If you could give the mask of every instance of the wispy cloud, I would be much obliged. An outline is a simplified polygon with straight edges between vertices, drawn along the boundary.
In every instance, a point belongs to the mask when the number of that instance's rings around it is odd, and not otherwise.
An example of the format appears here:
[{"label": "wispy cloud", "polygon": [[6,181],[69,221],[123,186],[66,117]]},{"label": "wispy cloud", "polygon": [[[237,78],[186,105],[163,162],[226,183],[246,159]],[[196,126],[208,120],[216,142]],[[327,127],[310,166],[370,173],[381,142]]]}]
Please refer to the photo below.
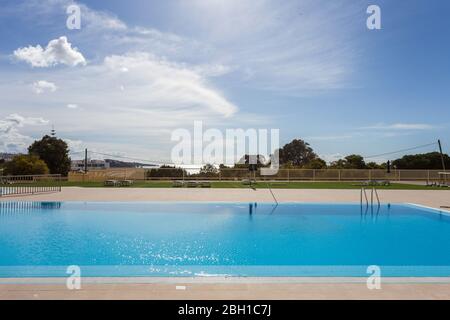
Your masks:
[{"label": "wispy cloud", "polygon": [[246,85],[261,89],[288,92],[295,94],[311,90],[315,91],[340,88],[345,87],[353,71],[357,55],[355,48],[356,30],[349,22],[361,13],[359,5],[343,1],[336,1],[324,3],[319,1],[286,1],[280,2],[268,1],[248,2],[236,0],[224,1],[209,1],[196,0],[187,2],[180,1],[179,13],[183,12],[180,23],[187,25],[204,41],[216,49],[213,55],[236,67],[235,71],[246,81]]},{"label": "wispy cloud", "polygon": [[344,140],[351,139],[355,136],[354,135],[348,134],[344,135],[337,135],[319,136],[308,136],[304,138],[307,141],[327,141]]},{"label": "wispy cloud", "polygon": [[384,130],[428,130],[434,129],[438,128],[434,125],[423,123],[401,123],[387,124],[382,123],[374,125],[361,128],[363,129],[367,129]]}]

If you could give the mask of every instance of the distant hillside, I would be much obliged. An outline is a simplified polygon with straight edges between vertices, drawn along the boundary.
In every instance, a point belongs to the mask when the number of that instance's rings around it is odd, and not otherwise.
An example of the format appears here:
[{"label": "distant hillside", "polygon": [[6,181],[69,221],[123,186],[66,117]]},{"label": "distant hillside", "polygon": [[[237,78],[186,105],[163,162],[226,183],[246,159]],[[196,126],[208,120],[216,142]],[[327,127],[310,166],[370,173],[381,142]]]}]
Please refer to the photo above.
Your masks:
[{"label": "distant hillside", "polygon": [[128,162],[110,159],[104,159],[106,160],[104,161],[109,163],[111,168],[140,168],[146,166],[148,167],[150,165],[136,162]]}]

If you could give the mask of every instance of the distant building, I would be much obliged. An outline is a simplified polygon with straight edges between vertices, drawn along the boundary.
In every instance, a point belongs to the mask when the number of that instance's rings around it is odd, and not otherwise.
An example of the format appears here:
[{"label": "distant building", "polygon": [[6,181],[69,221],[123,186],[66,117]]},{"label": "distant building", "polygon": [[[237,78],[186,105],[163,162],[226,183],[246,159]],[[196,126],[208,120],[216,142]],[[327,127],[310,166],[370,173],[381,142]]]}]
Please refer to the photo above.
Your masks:
[{"label": "distant building", "polygon": [[[92,160],[88,159],[87,164],[87,169],[90,170],[106,169],[110,168],[110,164],[107,162],[103,160]],[[74,171],[84,171],[85,167],[85,161],[83,160],[72,160],[71,163],[71,170]]]}]

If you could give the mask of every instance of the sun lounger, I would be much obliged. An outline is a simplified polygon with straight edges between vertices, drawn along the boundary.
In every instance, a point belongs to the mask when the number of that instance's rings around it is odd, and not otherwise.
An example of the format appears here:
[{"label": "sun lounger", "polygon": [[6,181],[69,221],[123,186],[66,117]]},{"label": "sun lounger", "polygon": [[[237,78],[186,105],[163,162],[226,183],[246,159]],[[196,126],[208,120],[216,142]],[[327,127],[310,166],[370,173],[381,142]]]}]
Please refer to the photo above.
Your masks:
[{"label": "sun lounger", "polygon": [[113,187],[117,186],[120,183],[116,180],[108,180],[104,181],[104,186],[108,186]]},{"label": "sun lounger", "polygon": [[187,183],[187,187],[190,188],[196,188],[198,186],[198,182],[194,181],[188,181]]},{"label": "sun lounger", "polygon": [[176,181],[173,181],[172,187],[184,187],[185,184],[184,181],[174,180]]},{"label": "sun lounger", "polygon": [[211,183],[208,181],[202,181],[200,184],[201,187],[204,188],[209,188],[211,187]]},{"label": "sun lounger", "polygon": [[120,182],[120,186],[126,186],[124,187],[130,186],[135,182],[132,180],[121,180]]}]

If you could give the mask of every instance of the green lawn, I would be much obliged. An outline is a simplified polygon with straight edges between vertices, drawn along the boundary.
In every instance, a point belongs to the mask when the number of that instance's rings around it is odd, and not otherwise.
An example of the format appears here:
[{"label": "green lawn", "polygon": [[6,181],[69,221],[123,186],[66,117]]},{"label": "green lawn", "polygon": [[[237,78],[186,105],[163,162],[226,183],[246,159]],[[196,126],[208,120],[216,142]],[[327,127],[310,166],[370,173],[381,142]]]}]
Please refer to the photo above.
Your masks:
[{"label": "green lawn", "polygon": [[[351,182],[309,182],[271,182],[270,186],[275,189],[361,189],[361,183],[353,181]],[[377,189],[415,190],[450,190],[450,188],[434,187],[427,187],[424,181],[423,185],[393,183],[389,186],[377,186]],[[133,187],[144,188],[172,188],[172,181],[136,181],[133,185]],[[210,183],[212,188],[251,188],[247,185],[244,185],[239,181],[214,181]],[[103,182],[62,182],[62,187],[84,187],[88,188],[103,187]],[[264,182],[259,182],[251,186],[257,189],[263,189],[268,188],[268,184]],[[54,184],[42,182],[43,183],[34,183],[33,186],[48,186]],[[18,184],[14,184],[14,186],[22,186]],[[130,187],[122,187],[126,189]]]}]

